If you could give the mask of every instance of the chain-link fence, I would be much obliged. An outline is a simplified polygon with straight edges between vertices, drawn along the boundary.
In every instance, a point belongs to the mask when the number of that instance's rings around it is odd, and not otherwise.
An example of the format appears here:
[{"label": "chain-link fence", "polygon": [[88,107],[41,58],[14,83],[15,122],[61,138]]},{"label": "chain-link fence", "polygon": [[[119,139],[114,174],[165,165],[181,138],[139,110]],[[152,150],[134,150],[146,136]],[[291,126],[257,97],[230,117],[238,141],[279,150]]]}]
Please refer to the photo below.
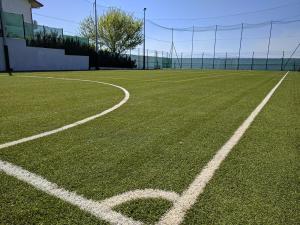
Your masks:
[{"label": "chain-link fence", "polygon": [[[170,52],[150,50],[146,50],[145,55],[145,68],[148,69],[209,69],[232,70],[281,70],[300,71],[300,58],[294,58],[286,55],[284,51],[281,58],[271,58],[267,59],[262,57],[261,58],[259,53],[252,52],[249,57],[238,58],[235,54],[231,53],[216,53],[215,58],[213,58],[213,54],[211,54],[204,52],[201,54],[195,54],[193,58],[187,57],[183,54],[171,58]],[[126,52],[126,54],[136,61],[137,69],[143,69],[143,49],[139,48],[141,49],[136,49]]]},{"label": "chain-link fence", "polygon": [[[149,46],[153,49],[159,49],[159,51],[151,50],[146,50],[145,54],[146,58],[146,68],[150,69],[161,68],[192,69],[227,69],[236,70],[240,69],[245,70],[285,70],[300,71],[300,29],[299,31],[300,20],[294,20],[272,21],[255,24],[251,24],[243,23],[234,25],[222,26],[218,25],[210,26],[194,26],[179,28],[173,28],[159,24],[147,19],[146,26],[146,46]],[[143,50],[141,47],[126,53],[131,55],[137,62],[138,68],[143,69]],[[163,61],[168,62],[166,65]]]}]

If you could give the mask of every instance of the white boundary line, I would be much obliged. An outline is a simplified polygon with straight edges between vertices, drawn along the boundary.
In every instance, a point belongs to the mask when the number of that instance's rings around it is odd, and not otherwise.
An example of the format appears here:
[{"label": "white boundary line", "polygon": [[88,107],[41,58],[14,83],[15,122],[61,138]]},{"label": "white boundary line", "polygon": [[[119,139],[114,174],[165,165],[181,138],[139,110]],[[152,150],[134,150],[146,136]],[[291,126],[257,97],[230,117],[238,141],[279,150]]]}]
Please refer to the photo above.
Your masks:
[{"label": "white boundary line", "polygon": [[99,202],[86,198],[74,192],[71,192],[65,189],[60,187],[56,184],[51,182],[40,176],[24,169],[11,163],[0,160],[0,172],[2,171],[8,175],[16,178],[32,186],[37,189],[57,198],[69,203],[70,204],[78,207],[82,210],[91,214],[100,219],[112,223],[110,224],[125,225],[141,225],[143,222],[136,221],[113,210],[113,208],[126,202],[138,199],[159,198],[167,200],[174,203],[180,197],[177,193],[151,189],[140,190],[130,191],[104,200]]},{"label": "white boundary line", "polygon": [[[30,172],[20,167],[4,161],[0,160],[0,170],[7,174],[25,182],[40,190],[78,207],[83,210],[88,212],[97,217],[113,224],[124,225],[140,225],[143,223],[131,219],[113,210],[113,207],[135,199],[152,198],[162,198],[173,202],[173,206],[161,219],[157,225],[177,225],[182,222],[187,212],[195,203],[197,199],[211,179],[223,161],[238,142],[260,112],[267,103],[288,74],[288,71],[250,115],[235,132],[232,137],[228,140],[208,163],[188,188],[180,195],[174,192],[170,192],[150,189],[130,191],[107,199],[100,202],[87,199],[77,194],[58,187],[55,183],[50,182],[40,176]],[[114,110],[119,107],[127,101],[129,97],[129,93],[124,88],[114,85],[106,83],[94,81],[74,79],[64,78],[56,78],[46,77],[50,79],[75,80],[87,82],[92,82],[110,85],[119,88],[124,91],[125,97],[120,103],[109,109],[99,114],[55,130],[51,133],[47,132],[27,138],[14,142],[6,146],[7,147],[53,134],[87,122],[104,115]]]},{"label": "white boundary line", "polygon": [[197,199],[211,179],[216,171],[220,166],[223,161],[227,156],[233,148],[239,141],[257,116],[268,102],[276,90],[280,85],[288,74],[288,71],[282,78],[275,86],[242,124],[235,132],[231,138],[222,146],[211,160],[207,164],[200,173],[190,185],[182,194],[173,206],[161,219],[158,224],[161,225],[176,225],[180,224],[183,220],[187,211],[194,205]]},{"label": "white boundary line", "polygon": [[20,167],[4,161],[0,160],[0,171],[2,171],[8,175],[12,176],[32,186],[37,189],[71,204],[78,207],[82,210],[90,213],[100,219],[108,221],[113,224],[132,225],[140,225],[141,223],[133,220],[124,216],[119,213],[113,211],[105,205],[95,201],[87,199],[79,195],[74,192],[70,192],[64,189],[59,187],[54,183],[48,181],[40,176],[30,172]]},{"label": "white boundary line", "polygon": [[78,121],[50,131],[45,132],[18,140],[2,144],[0,144],[0,149],[2,149],[13,146],[19,144],[37,139],[57,133],[83,124],[103,116],[117,109],[127,102],[130,96],[129,92],[124,88],[120,86],[108,83],[96,81],[89,80],[85,80],[69,78],[44,77],[36,76],[19,76],[21,77],[32,78],[53,79],[61,80],[76,81],[95,83],[107,85],[121,89],[125,95],[125,96],[119,103],[108,109],[98,114],[89,117]]}]

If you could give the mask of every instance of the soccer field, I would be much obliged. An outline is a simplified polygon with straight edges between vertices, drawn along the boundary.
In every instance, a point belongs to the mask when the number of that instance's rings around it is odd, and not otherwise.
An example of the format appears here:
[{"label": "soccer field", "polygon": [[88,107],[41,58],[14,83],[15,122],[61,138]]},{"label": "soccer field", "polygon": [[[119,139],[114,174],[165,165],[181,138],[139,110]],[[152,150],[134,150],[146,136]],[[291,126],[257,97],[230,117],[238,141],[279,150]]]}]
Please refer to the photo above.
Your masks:
[{"label": "soccer field", "polygon": [[192,224],[299,224],[300,218],[299,192],[300,88],[300,73],[292,72],[244,71],[174,70],[152,71],[129,71],[62,72],[38,73],[16,73],[11,76],[0,74],[0,224],[65,224]]}]

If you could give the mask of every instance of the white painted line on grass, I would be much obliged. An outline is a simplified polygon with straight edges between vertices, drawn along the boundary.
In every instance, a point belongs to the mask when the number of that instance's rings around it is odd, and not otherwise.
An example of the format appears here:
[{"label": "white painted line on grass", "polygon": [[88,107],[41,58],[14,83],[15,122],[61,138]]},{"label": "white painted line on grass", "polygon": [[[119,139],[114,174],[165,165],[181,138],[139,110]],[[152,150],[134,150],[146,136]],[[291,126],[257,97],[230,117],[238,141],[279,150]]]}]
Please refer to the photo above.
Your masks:
[{"label": "white painted line on grass", "polygon": [[[223,77],[227,76],[228,77],[234,75],[232,74],[230,75],[219,75],[211,76],[203,77],[193,78],[181,80],[172,81],[172,84],[173,83],[179,83],[184,82],[197,80],[202,79],[208,79],[212,78]],[[171,81],[161,81],[164,82],[171,82]],[[236,76],[235,74],[234,76]]]},{"label": "white painted line on grass", "polygon": [[167,200],[173,203],[175,203],[178,199],[180,197],[177,193],[173,192],[164,191],[155,189],[146,189],[144,190],[139,190],[131,191],[115,196],[112,197],[101,202],[101,204],[105,205],[106,207],[113,208],[126,202],[128,202],[136,199],[159,198]]},{"label": "white painted line on grass", "polygon": [[185,79],[181,80],[167,79],[157,79],[141,80],[144,82],[150,82],[167,83],[177,83],[191,81],[201,79],[206,79],[218,77],[230,76],[234,75],[232,74],[230,75],[211,75],[207,76],[207,75],[195,77],[196,78]]},{"label": "white painted line on grass", "polygon": [[28,171],[22,168],[7,162],[0,160],[0,171],[2,171],[8,175],[12,176],[34,187],[39,190],[56,197],[62,200],[80,208],[82,210],[90,213],[100,219],[105,220],[113,224],[124,225],[141,225],[142,223],[133,220],[119,213],[114,211],[110,208],[98,202],[84,198],[84,197],[79,195],[74,192],[71,192],[59,187],[54,183],[50,182],[42,177]]},{"label": "white painted line on grass", "polygon": [[288,71],[282,78],[275,86],[267,95],[263,100],[249,116],[235,132],[231,138],[226,142],[211,160],[207,164],[196,178],[190,185],[182,194],[180,198],[176,201],[172,208],[162,217],[158,224],[161,225],[179,225],[183,220],[186,213],[195,203],[200,194],[203,192],[205,187],[209,182],[218,168],[233,148],[239,141],[257,116],[268,102],[276,90],[280,85],[288,74]]},{"label": "white painted line on grass", "polygon": [[151,189],[140,190],[130,191],[104,200],[99,202],[94,200],[88,199],[74,192],[68,191],[65,189],[60,187],[56,184],[51,182],[40,176],[24,169],[11,163],[0,160],[0,171],[2,171],[8,175],[16,178],[32,186],[37,189],[57,198],[69,203],[70,204],[78,207],[82,210],[91,214],[100,219],[112,223],[110,224],[125,225],[141,225],[143,222],[136,221],[113,210],[113,208],[126,202],[139,199],[158,198],[167,200],[174,203],[179,197],[178,193]]},{"label": "white painted line on grass", "polygon": [[119,103],[108,109],[98,114],[89,117],[78,121],[50,131],[44,132],[39,134],[24,138],[14,141],[2,144],[0,144],[0,149],[2,149],[16,145],[26,142],[30,141],[47,136],[75,127],[81,125],[98,118],[103,116],[117,109],[127,102],[130,96],[129,92],[124,88],[120,86],[108,83],[96,81],[89,80],[85,80],[69,78],[60,78],[50,77],[30,76],[20,76],[22,77],[33,78],[54,79],[61,80],[76,81],[94,83],[102,84],[111,86],[122,90],[125,95],[125,96]]},{"label": "white painted line on grass", "polygon": [[[221,148],[212,159],[204,168],[188,188],[180,195],[174,192],[150,189],[130,191],[104,200],[100,202],[87,199],[82,196],[59,187],[55,184],[39,176],[11,163],[0,160],[0,170],[7,174],[27,183],[39,190],[56,197],[73,205],[78,207],[83,210],[90,213],[98,218],[117,225],[141,225],[143,222],[136,221],[113,210],[114,207],[135,199],[160,198],[167,200],[173,203],[173,207],[164,215],[158,223],[158,225],[177,225],[182,222],[186,213],[195,203],[197,199],[213,176],[216,171],[235,145],[237,144],[253,121],[267,103],[288,74],[288,71],[250,115],[236,131],[233,135]],[[120,103],[109,109],[99,114],[55,130],[55,133],[68,129],[104,115],[114,110],[119,107],[127,101],[129,97],[129,93],[124,88],[111,84],[94,81],[64,78],[54,78],[48,77],[49,79],[75,80],[105,84],[120,88],[125,93],[125,97]],[[12,144],[5,146],[7,147],[53,134],[46,131],[47,135],[36,135],[28,138],[24,141],[11,142]],[[29,139],[33,137],[37,138]]]}]

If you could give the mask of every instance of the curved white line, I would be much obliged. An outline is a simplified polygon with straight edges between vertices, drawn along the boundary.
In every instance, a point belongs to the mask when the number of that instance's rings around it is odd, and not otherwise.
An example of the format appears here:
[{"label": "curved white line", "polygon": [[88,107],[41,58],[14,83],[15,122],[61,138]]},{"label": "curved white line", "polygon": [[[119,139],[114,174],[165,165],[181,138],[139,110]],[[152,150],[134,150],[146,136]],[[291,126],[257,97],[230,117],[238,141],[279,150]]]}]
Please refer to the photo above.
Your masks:
[{"label": "curved white line", "polygon": [[101,202],[101,204],[107,207],[112,208],[130,201],[138,199],[146,199],[151,198],[155,199],[159,198],[167,200],[173,203],[180,197],[177,193],[173,192],[160,190],[156,189],[146,189],[144,190],[139,190],[131,191],[121,194],[112,197],[105,200]]},{"label": "curved white line", "polygon": [[78,207],[82,210],[88,212],[98,218],[106,221],[112,224],[121,225],[141,225],[142,223],[134,220],[125,216],[120,213],[113,211],[111,208],[107,207],[99,202],[86,198],[74,192],[69,191],[57,185],[34,173],[28,171],[20,167],[5,161],[0,160],[0,172],[2,171],[6,174],[16,178],[32,186],[36,189],[44,192],[50,195],[69,203],[70,204]]},{"label": "curved white line", "polygon": [[30,76],[23,76],[21,77],[34,78],[54,79],[61,80],[77,81],[95,83],[107,85],[118,88],[124,92],[125,96],[119,103],[108,109],[98,114],[89,117],[78,121],[50,131],[44,132],[39,134],[24,138],[14,141],[2,144],[0,144],[0,149],[2,149],[16,145],[26,142],[41,138],[47,136],[75,127],[83,124],[103,116],[117,109],[127,102],[130,96],[130,93],[124,88],[120,86],[108,83],[96,81],[89,80],[85,80],[69,78],[60,78],[50,77]]}]

